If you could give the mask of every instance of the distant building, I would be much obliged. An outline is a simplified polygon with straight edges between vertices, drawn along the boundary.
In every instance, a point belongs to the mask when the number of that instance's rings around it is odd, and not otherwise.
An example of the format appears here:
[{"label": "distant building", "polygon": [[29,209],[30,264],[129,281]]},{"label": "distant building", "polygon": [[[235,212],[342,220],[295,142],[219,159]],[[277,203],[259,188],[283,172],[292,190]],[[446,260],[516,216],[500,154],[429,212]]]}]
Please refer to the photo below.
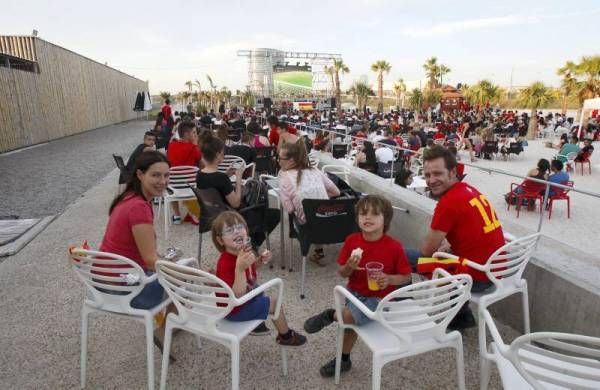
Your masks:
[{"label": "distant building", "polygon": [[133,110],[137,92],[148,91],[148,83],[34,36],[0,36],[0,153],[136,118],[137,114]]}]

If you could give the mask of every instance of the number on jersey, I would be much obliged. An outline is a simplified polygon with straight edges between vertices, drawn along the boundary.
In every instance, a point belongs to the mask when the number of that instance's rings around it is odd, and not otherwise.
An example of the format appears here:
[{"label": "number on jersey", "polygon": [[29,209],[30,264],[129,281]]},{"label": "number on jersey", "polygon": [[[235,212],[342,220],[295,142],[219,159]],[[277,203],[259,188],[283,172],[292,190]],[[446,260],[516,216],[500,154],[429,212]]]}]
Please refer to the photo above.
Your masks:
[{"label": "number on jersey", "polygon": [[470,200],[469,204],[474,207],[476,207],[480,214],[483,220],[484,224],[483,230],[485,234],[489,233],[501,226],[500,222],[497,218],[496,214],[493,208],[484,195],[480,194],[478,198],[477,197]]}]

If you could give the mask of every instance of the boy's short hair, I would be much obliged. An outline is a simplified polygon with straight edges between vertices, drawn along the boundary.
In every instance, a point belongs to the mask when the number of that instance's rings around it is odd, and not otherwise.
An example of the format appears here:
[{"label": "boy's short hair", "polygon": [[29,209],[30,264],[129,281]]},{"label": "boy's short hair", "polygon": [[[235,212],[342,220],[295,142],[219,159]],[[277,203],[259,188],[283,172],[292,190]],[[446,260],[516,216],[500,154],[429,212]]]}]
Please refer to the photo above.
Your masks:
[{"label": "boy's short hair", "polygon": [[357,220],[358,222],[358,217],[361,213],[365,213],[369,210],[372,210],[373,213],[378,215],[382,214],[384,218],[384,233],[388,232],[393,216],[393,209],[390,201],[387,199],[379,195],[366,195],[358,201],[355,207],[355,211]]},{"label": "boy's short hair", "polygon": [[178,134],[180,138],[184,138],[187,133],[194,130],[196,127],[195,123],[191,121],[182,121],[179,125],[178,130]]},{"label": "boy's short hair", "polygon": [[224,246],[218,241],[217,237],[220,237],[224,227],[227,226],[232,226],[236,224],[243,224],[248,232],[247,224],[242,216],[238,213],[234,211],[225,211],[218,215],[213,221],[211,225],[211,234],[213,243],[217,249],[221,252],[225,250]]},{"label": "boy's short hair", "polygon": [[157,134],[152,131],[146,131],[144,135],[144,137],[152,137],[157,138]]}]

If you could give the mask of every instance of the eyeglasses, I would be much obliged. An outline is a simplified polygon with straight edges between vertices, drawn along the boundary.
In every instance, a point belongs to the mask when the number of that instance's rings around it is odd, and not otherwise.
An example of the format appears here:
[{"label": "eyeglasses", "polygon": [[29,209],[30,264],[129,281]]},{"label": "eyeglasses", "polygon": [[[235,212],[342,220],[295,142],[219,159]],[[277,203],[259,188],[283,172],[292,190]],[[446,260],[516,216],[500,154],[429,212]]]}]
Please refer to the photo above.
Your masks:
[{"label": "eyeglasses", "polygon": [[243,232],[247,231],[245,225],[241,224],[234,224],[236,225],[229,226],[225,226],[222,231],[221,235],[225,236],[226,235],[232,235],[236,233],[237,232]]}]

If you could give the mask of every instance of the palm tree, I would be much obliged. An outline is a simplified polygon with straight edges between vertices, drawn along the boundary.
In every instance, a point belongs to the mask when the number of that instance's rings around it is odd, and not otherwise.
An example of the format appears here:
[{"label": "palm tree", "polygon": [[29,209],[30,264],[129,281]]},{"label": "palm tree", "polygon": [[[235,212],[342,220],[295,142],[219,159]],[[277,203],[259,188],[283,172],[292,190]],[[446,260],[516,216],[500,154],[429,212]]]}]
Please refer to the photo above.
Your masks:
[{"label": "palm tree", "polygon": [[184,91],[180,93],[183,105],[184,107],[188,102],[188,100],[192,94],[192,93],[188,91]]},{"label": "palm tree", "polygon": [[488,103],[498,103],[505,91],[499,86],[494,84],[490,81],[484,79],[473,85],[467,88],[464,92],[465,97],[466,97],[470,104],[477,104],[484,105]]},{"label": "palm tree", "polygon": [[342,113],[341,104],[341,94],[339,74],[342,73],[342,74],[349,73],[349,69],[347,65],[343,63],[343,60],[338,60],[334,59],[332,65],[334,72],[335,78],[334,76],[335,86],[336,103],[337,115],[339,119]]},{"label": "palm tree", "polygon": [[442,86],[443,86],[443,76],[451,72],[451,69],[446,66],[447,65],[440,64],[438,68],[439,85]]},{"label": "palm tree", "polygon": [[171,93],[166,91],[161,91],[159,94],[161,98],[165,101],[168,99],[170,100],[171,98]]},{"label": "palm tree", "polygon": [[576,66],[575,71],[576,75],[585,77],[581,84],[581,88],[579,91],[579,95],[580,103],[583,103],[583,100],[600,96],[600,54],[595,56],[587,57],[586,56],[582,57],[581,62]]},{"label": "palm tree", "polygon": [[384,72],[388,74],[391,69],[391,65],[384,60],[379,60],[371,65],[371,70],[377,73],[378,87],[378,111],[383,113],[383,76]]},{"label": "palm tree", "polygon": [[356,105],[358,110],[366,111],[366,105],[369,96],[374,96],[375,92],[372,90],[371,86],[364,82],[360,81],[355,81],[352,86],[347,93],[352,95],[356,100]]},{"label": "palm tree", "polygon": [[209,82],[210,86],[211,86],[212,92],[210,95],[210,108],[215,109],[214,104],[215,99],[217,94],[217,87],[214,83],[211,77],[207,74],[206,77]]},{"label": "palm tree", "polygon": [[532,140],[536,138],[537,120],[537,110],[551,103],[556,98],[555,91],[545,85],[543,82],[537,81],[520,91],[519,98],[519,102],[526,107],[531,108],[531,117],[527,134],[527,139]]},{"label": "palm tree", "polygon": [[188,87],[189,92],[193,91],[192,90],[192,81],[187,81],[183,84]]},{"label": "palm tree", "polygon": [[434,89],[437,85],[437,78],[439,71],[439,65],[436,57],[428,58],[423,66],[424,70],[425,68],[426,76],[428,79],[428,85],[429,89]]},{"label": "palm tree", "polygon": [[409,105],[412,109],[419,110],[421,107],[423,100],[423,96],[422,91],[418,88],[414,88],[413,90],[409,92],[408,97],[409,97],[408,101]]},{"label": "palm tree", "polygon": [[324,66],[324,72],[329,76],[330,80],[331,92],[334,93],[335,89],[335,70],[333,66]]},{"label": "palm tree", "polygon": [[570,96],[576,92],[578,88],[578,83],[575,77],[576,69],[577,65],[571,61],[567,61],[564,66],[557,70],[557,75],[562,76],[561,82],[562,98],[562,114],[564,115],[567,110],[567,102]]},{"label": "palm tree", "polygon": [[241,104],[245,107],[252,107],[254,104],[254,96],[253,96],[251,91],[249,90],[245,90],[247,91],[242,92],[241,99],[242,100]]},{"label": "palm tree", "polygon": [[396,97],[396,103],[397,109],[404,106],[404,97],[407,89],[403,79],[399,78],[393,85],[393,90]]},{"label": "palm tree", "polygon": [[194,79],[196,80],[193,83],[193,85],[197,87],[198,91],[199,91],[203,90],[201,88],[201,84],[199,80],[198,79]]}]

